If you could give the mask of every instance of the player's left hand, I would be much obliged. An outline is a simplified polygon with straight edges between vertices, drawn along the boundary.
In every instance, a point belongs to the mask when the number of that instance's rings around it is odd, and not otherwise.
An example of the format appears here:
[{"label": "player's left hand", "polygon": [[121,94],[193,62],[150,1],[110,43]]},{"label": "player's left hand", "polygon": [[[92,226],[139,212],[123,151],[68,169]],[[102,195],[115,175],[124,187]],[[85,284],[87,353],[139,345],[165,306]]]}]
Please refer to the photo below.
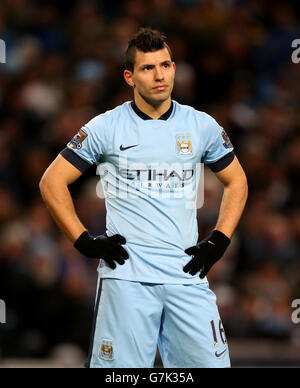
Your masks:
[{"label": "player's left hand", "polygon": [[195,246],[189,248],[185,250],[186,254],[193,256],[193,258],[187,263],[183,269],[184,272],[194,275],[198,272],[200,272],[200,278],[203,279],[207,274],[211,268],[223,255],[229,244],[231,240],[224,234],[218,230],[214,230],[210,235]]}]

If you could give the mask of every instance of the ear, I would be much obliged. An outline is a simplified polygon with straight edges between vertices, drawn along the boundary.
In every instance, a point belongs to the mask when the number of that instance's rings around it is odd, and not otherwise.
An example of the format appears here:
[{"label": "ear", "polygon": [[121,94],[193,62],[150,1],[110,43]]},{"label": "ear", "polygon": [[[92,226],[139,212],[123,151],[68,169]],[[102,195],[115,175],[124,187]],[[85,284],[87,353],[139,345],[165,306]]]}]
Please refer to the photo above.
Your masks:
[{"label": "ear", "polygon": [[134,82],[132,78],[133,74],[130,70],[125,70],[123,74],[124,78],[126,82],[129,86],[133,87],[135,86]]},{"label": "ear", "polygon": [[175,72],[176,70],[176,66],[175,62],[172,62],[173,68]]}]

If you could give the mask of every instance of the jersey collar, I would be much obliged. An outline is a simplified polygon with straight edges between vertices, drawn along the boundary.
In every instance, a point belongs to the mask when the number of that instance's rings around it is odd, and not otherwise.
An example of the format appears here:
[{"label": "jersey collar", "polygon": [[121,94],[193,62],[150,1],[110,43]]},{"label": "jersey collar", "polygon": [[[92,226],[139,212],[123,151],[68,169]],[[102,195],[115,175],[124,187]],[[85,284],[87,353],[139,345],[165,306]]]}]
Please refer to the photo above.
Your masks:
[{"label": "jersey collar", "polygon": [[[153,120],[153,118],[149,116],[139,109],[136,104],[134,100],[131,102],[131,106],[134,111],[141,119],[146,120]],[[171,116],[173,109],[173,101],[171,101],[171,105],[167,112],[166,112],[161,116],[157,119],[162,120],[169,120],[167,119]]]}]

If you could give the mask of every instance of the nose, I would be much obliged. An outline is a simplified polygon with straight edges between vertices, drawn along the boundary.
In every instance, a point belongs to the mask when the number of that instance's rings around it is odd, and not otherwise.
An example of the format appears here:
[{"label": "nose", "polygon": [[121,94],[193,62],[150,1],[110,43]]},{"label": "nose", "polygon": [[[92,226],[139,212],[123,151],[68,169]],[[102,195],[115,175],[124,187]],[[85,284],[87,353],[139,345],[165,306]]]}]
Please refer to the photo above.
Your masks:
[{"label": "nose", "polygon": [[164,77],[162,69],[159,67],[157,67],[156,70],[155,74],[155,78],[157,81],[161,81]]}]

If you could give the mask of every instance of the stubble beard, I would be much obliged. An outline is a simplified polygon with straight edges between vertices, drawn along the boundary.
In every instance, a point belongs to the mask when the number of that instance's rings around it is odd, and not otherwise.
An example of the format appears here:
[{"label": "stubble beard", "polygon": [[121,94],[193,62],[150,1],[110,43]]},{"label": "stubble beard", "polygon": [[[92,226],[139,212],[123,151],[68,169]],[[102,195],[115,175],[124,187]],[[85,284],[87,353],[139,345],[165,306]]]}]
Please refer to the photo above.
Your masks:
[{"label": "stubble beard", "polygon": [[142,98],[143,98],[146,103],[154,107],[154,108],[158,108],[162,103],[169,99],[171,95],[171,90],[166,97],[159,99],[155,99],[147,96],[143,93],[140,91],[138,91],[138,92]]}]

